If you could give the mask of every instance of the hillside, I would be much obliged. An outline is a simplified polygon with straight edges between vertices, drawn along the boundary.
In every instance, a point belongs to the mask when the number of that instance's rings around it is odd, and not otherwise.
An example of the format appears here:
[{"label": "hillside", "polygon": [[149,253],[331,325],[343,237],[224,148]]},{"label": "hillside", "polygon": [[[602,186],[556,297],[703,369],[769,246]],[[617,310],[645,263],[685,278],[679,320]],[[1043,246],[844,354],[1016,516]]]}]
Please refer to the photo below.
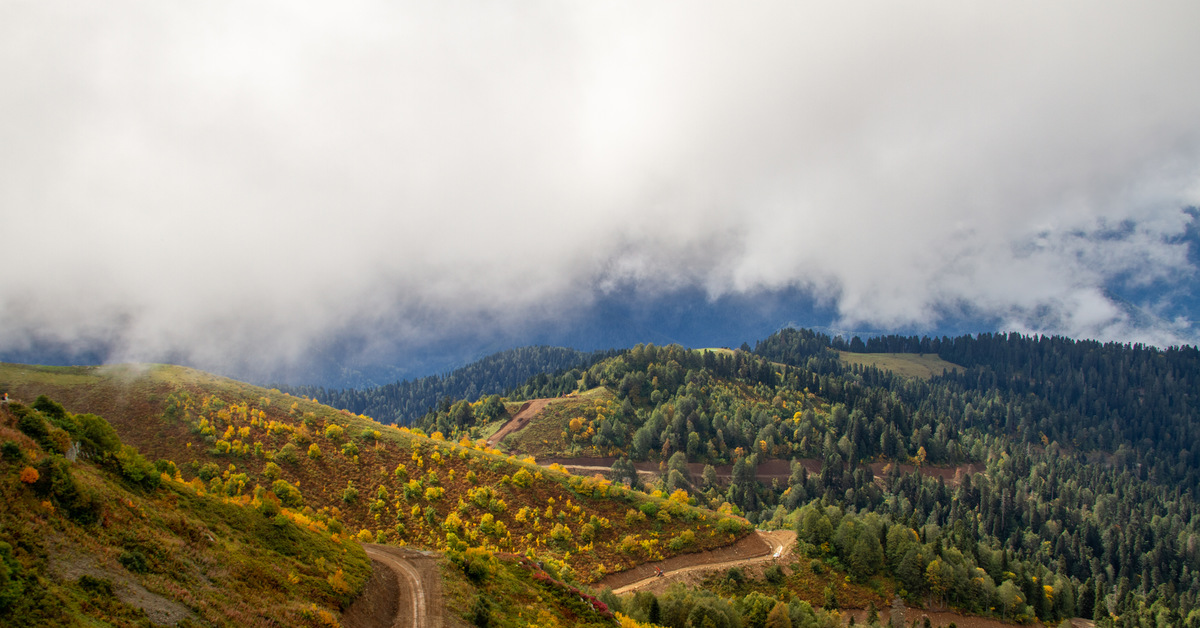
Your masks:
[{"label": "hillside", "polygon": [[360,547],[323,519],[312,519],[280,504],[273,493],[261,490],[230,498],[184,482],[169,464],[153,465],[121,441],[101,417],[65,413],[55,402],[40,397],[32,408],[15,403],[0,408],[0,495],[6,506],[0,510],[0,623],[7,626],[40,625],[249,625],[266,623],[310,626],[331,625],[369,576],[369,562]]},{"label": "hillside", "polygon": [[[892,588],[909,605],[960,610],[1019,621],[1082,617],[1108,623],[1115,617],[1189,625],[1200,623],[1200,520],[1194,494],[1200,472],[1196,433],[1200,364],[1195,347],[1160,349],[1012,335],[932,339],[884,338],[848,343],[802,330],[786,330],[759,343],[754,353],[640,346],[577,373],[574,392],[559,398],[563,378],[521,388],[523,398],[548,392],[554,395],[539,414],[500,443],[517,451],[557,456],[578,468],[610,465],[612,475],[648,483],[647,490],[682,491],[711,508],[726,502],[762,527],[791,527],[798,532],[800,554],[879,592]],[[480,428],[459,403],[426,419],[425,425],[452,433]],[[798,594],[814,605],[827,605],[830,600],[775,588],[776,601]],[[926,366],[924,372],[906,374],[901,364]]]},{"label": "hillside", "polygon": [[588,366],[613,352],[583,352],[561,347],[533,346],[516,348],[493,354],[443,374],[360,389],[328,389],[317,386],[278,386],[285,392],[314,399],[326,405],[370,416],[384,424],[409,425],[435,408],[440,401],[461,399],[476,400],[482,396],[503,394],[537,376]]},{"label": "hillside", "polygon": [[[406,544],[443,551],[469,573],[467,551],[535,556],[555,582],[590,582],[645,561],[727,545],[750,531],[743,519],[689,506],[686,499],[647,496],[602,479],[573,476],[488,449],[482,444],[388,426],[310,401],[180,367],[160,365],[100,367],[37,367],[2,365],[0,382],[15,397],[52,394],[73,412],[104,413],[121,437],[145,449],[147,457],[173,460],[185,480],[195,489],[236,498],[251,493],[256,485],[274,488],[282,500],[310,517],[331,522],[362,541]],[[495,595],[497,610],[506,596]]]}]

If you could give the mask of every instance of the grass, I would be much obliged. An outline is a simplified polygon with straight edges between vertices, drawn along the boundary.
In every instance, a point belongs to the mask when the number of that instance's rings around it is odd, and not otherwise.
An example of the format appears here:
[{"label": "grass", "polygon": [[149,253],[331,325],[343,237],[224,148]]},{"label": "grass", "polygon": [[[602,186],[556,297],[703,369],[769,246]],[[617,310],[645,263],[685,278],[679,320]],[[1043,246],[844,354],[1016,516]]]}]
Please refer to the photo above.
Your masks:
[{"label": "grass", "polygon": [[963,367],[946,361],[934,354],[896,353],[855,353],[843,351],[838,351],[840,360],[848,364],[863,366],[872,366],[884,370],[888,370],[902,376],[926,379],[940,375],[945,371],[957,372],[963,370]]},{"label": "grass", "polygon": [[[612,411],[615,397],[608,388],[598,387],[584,392],[557,399],[553,399],[527,427],[506,437],[503,444],[511,450],[536,457],[563,455],[605,455],[590,447],[590,435],[585,438],[586,430],[571,430],[571,419],[580,418],[585,425]],[[578,446],[579,451],[573,451]]]}]

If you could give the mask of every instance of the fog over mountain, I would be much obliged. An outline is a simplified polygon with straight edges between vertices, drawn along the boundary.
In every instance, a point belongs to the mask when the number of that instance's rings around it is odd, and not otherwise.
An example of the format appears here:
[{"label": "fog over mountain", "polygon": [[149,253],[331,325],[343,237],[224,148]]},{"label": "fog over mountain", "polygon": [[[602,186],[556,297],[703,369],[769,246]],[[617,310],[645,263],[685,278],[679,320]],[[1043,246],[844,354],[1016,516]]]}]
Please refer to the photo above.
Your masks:
[{"label": "fog over mountain", "polygon": [[445,343],[477,347],[579,338],[578,346],[636,334],[686,341],[739,323],[750,330],[791,322],[870,330],[936,330],[966,319],[1002,329],[1161,344],[1196,343],[1197,212],[1200,196],[1199,6],[1195,2],[900,4],[545,2],[505,6],[479,2],[205,2],[8,1],[0,5],[0,207],[6,237],[0,251],[0,360],[56,351],[112,360],[180,361],[228,372],[268,374],[324,356],[366,364],[432,352]]}]

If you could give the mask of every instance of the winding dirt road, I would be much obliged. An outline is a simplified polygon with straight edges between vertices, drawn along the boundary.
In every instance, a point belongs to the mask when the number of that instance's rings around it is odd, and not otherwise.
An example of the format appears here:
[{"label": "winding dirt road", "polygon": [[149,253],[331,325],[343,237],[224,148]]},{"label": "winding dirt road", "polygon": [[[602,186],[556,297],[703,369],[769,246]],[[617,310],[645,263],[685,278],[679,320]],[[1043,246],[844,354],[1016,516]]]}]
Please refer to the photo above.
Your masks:
[{"label": "winding dirt road", "polygon": [[[730,547],[715,551],[681,555],[656,563],[646,563],[626,572],[608,577],[600,585],[616,585],[613,592],[619,595],[645,588],[664,591],[671,582],[685,580],[694,575],[736,567],[754,566],[775,561],[784,562],[791,556],[791,550],[795,543],[795,532],[790,530],[770,531],[759,530]],[[630,572],[635,572],[640,576],[636,581],[629,582]],[[662,568],[663,576],[658,576],[653,570]]]},{"label": "winding dirt road", "polygon": [[527,425],[531,419],[539,413],[553,400],[548,399],[537,399],[526,402],[518,411],[514,417],[503,426],[487,440],[488,447],[495,447],[503,438],[509,434],[519,430]]},{"label": "winding dirt road", "polygon": [[348,628],[443,628],[443,608],[440,573],[436,558],[409,548],[364,543],[363,548],[372,560],[373,574],[363,593],[344,613],[342,623]]}]

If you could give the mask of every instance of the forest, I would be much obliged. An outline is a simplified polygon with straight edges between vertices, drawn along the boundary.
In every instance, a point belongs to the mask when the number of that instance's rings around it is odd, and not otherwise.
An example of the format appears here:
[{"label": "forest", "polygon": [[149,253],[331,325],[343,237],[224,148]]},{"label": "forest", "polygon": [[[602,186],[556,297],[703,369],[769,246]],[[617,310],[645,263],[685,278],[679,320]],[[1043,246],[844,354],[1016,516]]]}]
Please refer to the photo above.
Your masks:
[{"label": "forest", "polygon": [[560,347],[530,346],[517,348],[493,354],[451,372],[364,389],[328,389],[318,386],[299,386],[275,385],[277,389],[290,394],[315,399],[321,403],[371,417],[381,422],[407,426],[431,410],[442,400],[474,399],[480,396],[504,393],[537,375],[557,372],[580,366],[587,366],[614,353],[610,352],[587,353]]},{"label": "forest", "polygon": [[[1078,615],[1116,626],[1200,625],[1200,514],[1194,498],[1200,473],[1196,395],[1200,388],[1200,353],[1193,347],[1159,348],[1014,334],[984,334],[954,338],[835,339],[807,330],[786,329],[760,342],[752,351],[694,351],[675,346],[642,345],[591,365],[538,377],[508,392],[510,401],[605,386],[616,395],[610,404],[570,426],[571,455],[617,456],[614,473],[627,472],[631,461],[658,461],[666,471],[656,488],[669,492],[681,488],[712,507],[727,502],[762,527],[794,526],[806,554],[863,582],[889,581],[908,603],[950,607],[1009,619],[1055,621]],[[922,380],[840,362],[836,350],[933,353],[966,369]],[[446,406],[423,417],[420,426],[452,433],[470,428]],[[786,482],[758,483],[753,470],[765,460],[790,460],[792,473]],[[712,468],[732,464],[731,480],[718,482]],[[706,464],[698,478],[689,473],[687,462]]]}]

